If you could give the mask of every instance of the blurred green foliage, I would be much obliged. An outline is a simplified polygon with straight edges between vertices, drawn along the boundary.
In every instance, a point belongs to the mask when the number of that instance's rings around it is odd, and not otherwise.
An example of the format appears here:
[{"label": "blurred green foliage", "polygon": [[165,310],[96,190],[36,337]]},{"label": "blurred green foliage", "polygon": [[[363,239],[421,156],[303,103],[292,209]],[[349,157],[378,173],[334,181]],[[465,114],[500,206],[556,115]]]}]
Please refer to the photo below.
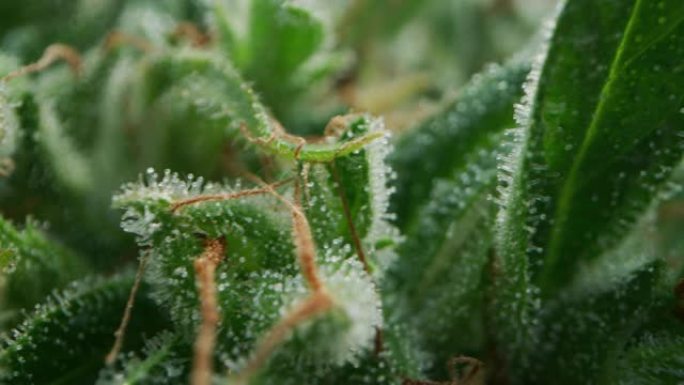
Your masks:
[{"label": "blurred green foliage", "polygon": [[[536,0],[351,0],[328,2],[305,0],[31,0],[0,2],[0,366],[0,384],[184,384],[201,371],[198,331],[211,319],[206,301],[215,298],[218,314],[208,374],[214,383],[253,384],[677,384],[684,381],[684,253],[681,232],[684,228],[682,155],[684,146],[684,3],[678,0],[566,0],[561,2]],[[125,308],[136,259],[146,268],[121,353],[112,364],[104,361]],[[217,293],[212,298],[201,278],[210,239],[222,245],[211,280]],[[332,302],[293,320],[299,306],[321,295]],[[315,273],[320,278],[322,290],[310,278]]]}]

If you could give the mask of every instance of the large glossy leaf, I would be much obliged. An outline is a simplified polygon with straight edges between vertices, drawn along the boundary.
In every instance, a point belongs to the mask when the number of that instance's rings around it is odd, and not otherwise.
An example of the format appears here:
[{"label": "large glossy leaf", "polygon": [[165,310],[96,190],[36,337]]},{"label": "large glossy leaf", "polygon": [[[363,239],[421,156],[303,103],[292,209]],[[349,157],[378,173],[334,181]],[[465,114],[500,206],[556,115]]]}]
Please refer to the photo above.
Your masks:
[{"label": "large glossy leaf", "polygon": [[545,295],[556,291],[574,277],[579,262],[594,260],[606,249],[616,244],[635,219],[657,196],[657,191],[681,157],[684,139],[684,115],[681,111],[683,98],[678,88],[684,79],[684,4],[678,1],[601,1],[569,0],[560,14],[544,60],[531,80],[528,105],[521,107],[523,134],[520,155],[511,161],[511,190],[502,213],[501,252],[508,258],[529,258],[533,281],[540,285]]},{"label": "large glossy leaf", "polygon": [[540,298],[552,298],[577,275],[578,266],[596,261],[599,256],[619,243],[638,217],[658,196],[659,189],[681,157],[684,137],[684,116],[681,112],[683,96],[677,90],[684,79],[684,23],[684,3],[677,1],[648,2],[644,1],[568,0],[561,10],[545,53],[530,78],[526,103],[519,110],[518,148],[500,170],[504,187],[496,253],[492,265],[495,276],[491,312],[497,349],[511,367],[525,367],[521,352],[539,343],[533,331],[539,321]]}]

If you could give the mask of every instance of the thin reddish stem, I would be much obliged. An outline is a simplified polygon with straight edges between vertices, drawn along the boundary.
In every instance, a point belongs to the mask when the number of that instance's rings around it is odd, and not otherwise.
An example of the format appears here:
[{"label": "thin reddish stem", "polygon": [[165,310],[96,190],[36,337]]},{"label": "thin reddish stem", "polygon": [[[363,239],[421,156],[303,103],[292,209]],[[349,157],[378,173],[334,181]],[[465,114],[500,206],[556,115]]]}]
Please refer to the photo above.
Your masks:
[{"label": "thin reddish stem", "polygon": [[205,250],[194,262],[195,275],[198,287],[201,310],[202,320],[194,346],[194,355],[191,385],[210,385],[213,372],[213,356],[216,339],[216,331],[220,321],[220,317],[215,280],[215,272],[225,253],[225,242],[217,239],[208,239],[205,244]]},{"label": "thin reddish stem", "polygon": [[[248,189],[232,193],[210,194],[201,195],[177,201],[172,204],[170,209],[174,213],[186,206],[202,202],[230,200],[251,196],[259,195],[269,193],[268,187]],[[291,178],[283,181],[277,182],[269,186],[271,189],[278,188],[290,182]]]},{"label": "thin reddish stem", "polygon": [[78,75],[81,69],[81,59],[79,53],[74,49],[67,45],[57,43],[47,47],[39,60],[35,62],[22,67],[0,78],[1,81],[9,81],[15,78],[41,71],[48,67],[60,59],[66,61],[74,73]]},{"label": "thin reddish stem", "polygon": [[114,344],[110,351],[107,355],[105,359],[106,364],[110,365],[115,361],[121,349],[127,328],[131,318],[131,314],[135,303],[135,298],[140,287],[149,256],[145,253],[140,259],[139,265],[133,285],[131,289],[120,325],[114,334],[115,338]]}]

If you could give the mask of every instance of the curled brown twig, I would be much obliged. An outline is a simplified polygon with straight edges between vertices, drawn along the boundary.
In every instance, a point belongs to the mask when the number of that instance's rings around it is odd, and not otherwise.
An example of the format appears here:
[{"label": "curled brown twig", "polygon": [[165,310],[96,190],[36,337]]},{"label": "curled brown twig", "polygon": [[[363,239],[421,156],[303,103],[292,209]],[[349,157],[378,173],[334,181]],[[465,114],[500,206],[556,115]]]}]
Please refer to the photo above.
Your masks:
[{"label": "curled brown twig", "polygon": [[47,47],[39,60],[33,63],[24,66],[0,78],[1,81],[9,81],[15,78],[42,71],[58,60],[65,60],[75,75],[79,75],[81,71],[81,58],[78,52],[73,48],[64,44],[56,43]]}]

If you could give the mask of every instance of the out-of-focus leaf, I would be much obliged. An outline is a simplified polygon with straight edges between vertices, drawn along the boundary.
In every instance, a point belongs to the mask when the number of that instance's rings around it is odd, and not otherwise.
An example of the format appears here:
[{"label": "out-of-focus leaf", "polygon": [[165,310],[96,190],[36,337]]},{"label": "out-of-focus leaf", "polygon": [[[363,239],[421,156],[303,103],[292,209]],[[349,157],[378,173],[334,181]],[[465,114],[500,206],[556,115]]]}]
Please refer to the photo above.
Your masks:
[{"label": "out-of-focus leaf", "polygon": [[529,65],[523,62],[512,62],[503,67],[493,66],[482,74],[476,76],[472,82],[462,90],[460,96],[443,110],[400,138],[390,158],[390,164],[397,172],[397,192],[392,198],[392,210],[396,212],[398,225],[405,231],[415,219],[418,209],[425,204],[433,188],[434,179],[447,177],[465,165],[468,154],[480,147],[485,148],[490,147],[497,133],[513,126],[513,105],[522,95],[522,84],[529,70]]},{"label": "out-of-focus leaf", "polygon": [[236,31],[245,20],[237,20],[241,14],[236,4],[232,4],[229,10],[217,4],[215,16],[222,41],[229,52],[232,60],[245,78],[254,83],[254,87],[261,96],[267,106],[278,116],[285,112],[284,107],[290,105],[294,99],[295,94],[303,90],[303,84],[297,84],[295,77],[297,71],[318,49],[323,41],[324,33],[322,24],[306,10],[282,0],[252,0],[247,7],[245,31]]},{"label": "out-of-focus leaf", "polygon": [[609,383],[616,376],[615,363],[630,337],[647,318],[654,307],[658,283],[663,271],[663,264],[653,263],[642,268],[631,278],[604,292],[590,293],[586,296],[578,298],[562,298],[544,308],[540,317],[539,341],[542,341],[533,352],[528,367],[513,367],[509,368],[519,382],[524,384],[546,383],[549,378],[555,378],[554,382],[560,384],[590,384]]},{"label": "out-of-focus leaf", "polygon": [[112,367],[103,368],[95,385],[165,385],[173,383],[183,383],[187,381],[190,365],[191,350],[188,344],[184,342],[182,337],[168,332],[164,332],[147,341],[141,354],[132,353],[121,359]]},{"label": "out-of-focus leaf", "polygon": [[40,301],[54,289],[61,288],[73,279],[83,274],[87,269],[82,260],[71,252],[59,244],[48,239],[38,226],[32,221],[27,221],[26,226],[20,231],[4,219],[0,218],[0,273],[2,277],[2,286],[0,290],[3,311],[27,309]]},{"label": "out-of-focus leaf", "polygon": [[[104,366],[104,358],[114,342],[113,333],[118,327],[134,278],[134,274],[125,274],[109,279],[90,279],[73,283],[67,290],[50,298],[47,303],[38,307],[11,335],[3,344],[0,354],[0,382],[10,384],[25,384],[30,385],[64,383],[93,383],[100,368]],[[156,332],[163,323],[163,316],[141,292],[128,329],[125,347],[127,349],[140,345],[142,333]]]},{"label": "out-of-focus leaf", "polygon": [[615,384],[624,385],[673,385],[682,383],[684,379],[684,335],[681,330],[678,334],[659,333],[655,335],[643,338],[638,345],[632,347],[623,354],[618,366]]},{"label": "out-of-focus leaf", "polygon": [[437,180],[428,204],[420,210],[416,220],[406,233],[406,241],[398,248],[399,260],[392,266],[389,285],[384,288],[399,299],[393,306],[409,320],[410,325],[421,330],[419,337],[422,349],[432,355],[431,363],[440,368],[452,357],[476,352],[483,342],[482,317],[481,307],[484,299],[483,277],[493,239],[492,227],[495,215],[495,205],[491,198],[496,186],[496,159],[502,151],[500,147],[492,149],[480,148],[469,155],[466,167],[449,177]]},{"label": "out-of-focus leaf", "polygon": [[352,46],[357,47],[374,38],[385,38],[395,33],[423,8],[430,0],[404,0],[400,1],[386,0],[351,0],[349,5],[337,28],[338,39]]},{"label": "out-of-focus leaf", "polygon": [[333,143],[302,143],[287,137],[278,123],[273,120],[254,92],[241,78],[229,62],[215,53],[209,53],[197,50],[182,50],[167,52],[156,57],[151,60],[147,82],[149,97],[154,98],[172,86],[179,86],[183,88],[183,96],[199,110],[219,121],[223,121],[230,136],[238,134],[245,136],[251,143],[268,152],[285,158],[296,159],[307,162],[326,162],[349,154],[385,135],[381,131],[372,132],[349,141]]}]

